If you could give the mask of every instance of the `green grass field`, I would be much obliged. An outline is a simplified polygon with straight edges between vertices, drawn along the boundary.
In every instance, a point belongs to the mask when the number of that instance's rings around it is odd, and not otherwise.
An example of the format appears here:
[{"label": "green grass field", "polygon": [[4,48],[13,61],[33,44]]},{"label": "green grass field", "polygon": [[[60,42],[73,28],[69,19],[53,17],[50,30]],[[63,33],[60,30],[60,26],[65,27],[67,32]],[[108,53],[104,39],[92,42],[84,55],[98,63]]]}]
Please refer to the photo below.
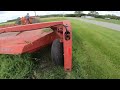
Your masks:
[{"label": "green grass field", "polygon": [[108,20],[97,18],[93,18],[95,19],[89,19],[92,20],[100,21],[107,22],[116,24],[120,24],[120,20],[118,20],[112,19]]},{"label": "green grass field", "polygon": [[42,21],[56,21],[61,20],[68,19],[71,21],[73,36],[73,67],[72,72],[68,73],[64,72],[63,67],[57,67],[53,65],[50,55],[50,50],[51,46],[44,48],[38,52],[32,53],[33,54],[13,55],[0,55],[0,77],[1,79],[6,78],[11,79],[22,79],[20,78],[29,79],[77,79],[107,79],[120,78],[120,32],[118,31],[113,30],[105,28],[91,24],[83,22],[84,21],[77,20],[70,18],[44,18],[46,19],[42,19]]},{"label": "green grass field", "polygon": [[14,20],[13,22],[8,22],[0,23],[0,26],[2,26],[10,24],[15,24]]}]

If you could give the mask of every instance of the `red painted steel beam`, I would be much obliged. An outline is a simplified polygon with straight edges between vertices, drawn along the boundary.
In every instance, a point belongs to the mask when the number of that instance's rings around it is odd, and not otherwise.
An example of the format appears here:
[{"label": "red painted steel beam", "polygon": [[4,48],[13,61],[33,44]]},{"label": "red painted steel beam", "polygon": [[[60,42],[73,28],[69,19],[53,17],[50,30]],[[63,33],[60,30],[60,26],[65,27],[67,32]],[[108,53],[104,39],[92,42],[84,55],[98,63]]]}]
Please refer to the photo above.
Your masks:
[{"label": "red painted steel beam", "polygon": [[66,20],[67,21],[63,21],[63,25],[67,25],[68,26],[67,29],[70,33],[70,39],[68,40],[65,39],[65,33],[66,31],[64,27],[63,28],[63,40],[64,54],[64,70],[67,71],[71,71],[72,67],[72,30],[70,22]]},{"label": "red painted steel beam", "polygon": [[50,27],[56,25],[64,23],[61,21],[58,22],[50,22],[40,23],[32,24],[22,25],[10,27],[2,28],[0,28],[0,33],[11,32],[16,32],[21,31],[19,32],[32,30],[39,29],[47,27]]}]

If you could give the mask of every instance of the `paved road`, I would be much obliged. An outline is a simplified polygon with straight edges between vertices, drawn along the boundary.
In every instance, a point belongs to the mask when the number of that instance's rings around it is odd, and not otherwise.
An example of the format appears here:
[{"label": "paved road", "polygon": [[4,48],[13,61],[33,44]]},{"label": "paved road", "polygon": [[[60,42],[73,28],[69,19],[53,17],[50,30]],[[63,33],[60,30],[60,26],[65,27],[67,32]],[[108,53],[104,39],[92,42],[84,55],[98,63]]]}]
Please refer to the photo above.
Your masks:
[{"label": "paved road", "polygon": [[104,27],[109,28],[111,29],[120,31],[120,25],[106,22],[98,21],[85,19],[79,18],[74,18],[76,19],[80,19],[82,21],[94,24]]}]

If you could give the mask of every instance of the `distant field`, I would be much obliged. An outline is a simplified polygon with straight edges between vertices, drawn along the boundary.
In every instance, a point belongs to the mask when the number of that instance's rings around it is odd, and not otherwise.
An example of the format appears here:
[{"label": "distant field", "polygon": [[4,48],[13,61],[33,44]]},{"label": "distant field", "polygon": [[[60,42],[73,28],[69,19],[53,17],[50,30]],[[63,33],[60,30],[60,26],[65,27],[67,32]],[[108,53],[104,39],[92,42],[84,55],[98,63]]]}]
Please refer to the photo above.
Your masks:
[{"label": "distant field", "polygon": [[59,18],[43,18],[42,21],[55,21],[69,19],[71,22],[73,34],[73,68],[71,73],[68,73],[64,72],[63,67],[57,67],[53,65],[50,54],[50,50],[51,46],[45,48],[38,52],[36,52],[31,54],[15,55],[17,56],[9,55],[0,55],[0,78],[25,78],[30,79],[28,78],[37,79],[65,79],[69,78],[74,79],[106,79],[111,78],[109,79],[116,78],[120,78],[120,32],[105,28],[95,25],[83,22],[84,21],[77,20],[70,18],[63,18],[57,17]]},{"label": "distant field", "polygon": [[106,22],[117,24],[120,24],[120,20],[118,20],[112,19],[108,20],[97,18],[93,18],[95,19],[91,19],[89,20],[94,20]]},{"label": "distant field", "polygon": [[40,21],[45,22],[53,21],[66,20],[66,18],[64,17],[52,17],[48,18],[41,18]]},{"label": "distant field", "polygon": [[[44,22],[53,20],[53,21],[57,20],[61,20],[63,18],[61,17],[55,17],[57,18],[53,17],[50,17],[50,19],[48,18],[40,18],[40,22]],[[13,22],[8,22],[0,23],[0,26],[2,26],[10,24],[15,24],[15,21],[11,21]]]},{"label": "distant field", "polygon": [[10,24],[15,24],[14,20],[13,22],[8,22],[0,23],[0,26],[2,26]]}]

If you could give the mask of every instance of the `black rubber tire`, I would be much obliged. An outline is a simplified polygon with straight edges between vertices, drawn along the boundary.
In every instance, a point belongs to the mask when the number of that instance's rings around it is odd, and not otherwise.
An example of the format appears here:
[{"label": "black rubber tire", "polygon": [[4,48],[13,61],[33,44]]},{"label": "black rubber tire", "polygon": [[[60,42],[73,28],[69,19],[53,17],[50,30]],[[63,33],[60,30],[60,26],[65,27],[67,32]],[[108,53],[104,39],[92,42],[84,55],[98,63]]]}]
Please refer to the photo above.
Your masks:
[{"label": "black rubber tire", "polygon": [[33,18],[32,23],[39,23],[40,22],[38,18]]},{"label": "black rubber tire", "polygon": [[16,24],[21,25],[21,22],[20,17],[18,18],[17,19],[15,23]]},{"label": "black rubber tire", "polygon": [[51,49],[51,56],[53,61],[55,65],[62,66],[64,65],[64,61],[63,48],[63,43],[60,43],[59,39],[57,39],[53,41]]}]

